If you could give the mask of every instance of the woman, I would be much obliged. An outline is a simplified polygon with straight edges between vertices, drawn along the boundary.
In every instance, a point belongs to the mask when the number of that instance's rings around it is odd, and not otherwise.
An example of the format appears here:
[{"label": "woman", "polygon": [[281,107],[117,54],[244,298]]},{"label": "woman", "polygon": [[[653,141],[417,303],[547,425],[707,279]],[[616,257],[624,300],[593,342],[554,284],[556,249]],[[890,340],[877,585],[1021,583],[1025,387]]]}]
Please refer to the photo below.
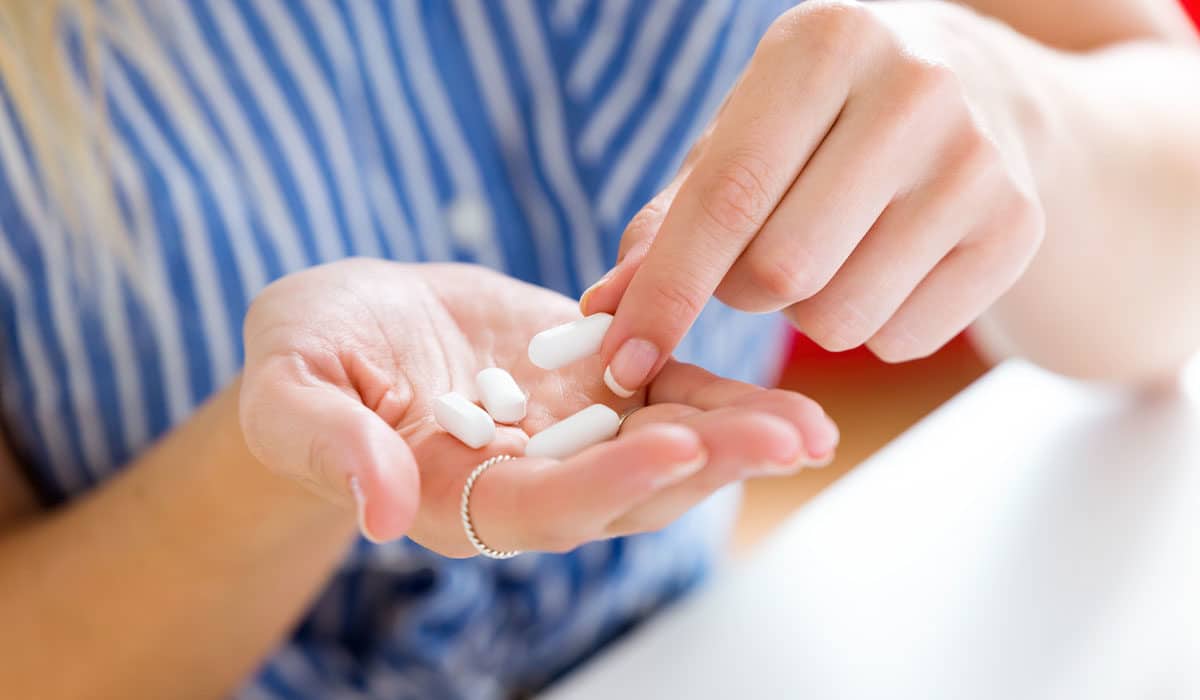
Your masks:
[{"label": "woman", "polygon": [[[0,610],[4,689],[16,697],[501,697],[537,688],[697,579],[711,559],[732,511],[722,487],[752,474],[784,473],[831,458],[837,430],[810,400],[737,382],[764,378],[775,349],[772,317],[734,313],[708,296],[749,311],[783,310],[793,323],[832,349],[865,342],[887,360],[926,354],[986,310],[981,334],[993,349],[1018,351],[1062,372],[1142,381],[1169,375],[1198,344],[1195,222],[1200,214],[1200,146],[1185,131],[1200,117],[1200,92],[1179,94],[1200,60],[1180,15],[1164,0],[1056,3],[1088,13],[1065,22],[1035,2],[971,3],[1029,34],[1030,39],[967,9],[922,3],[802,5],[787,12],[768,3],[462,2],[4,3],[0,181],[5,457],[0,463]],[[470,490],[469,520],[487,548],[559,552],[495,561],[474,554],[457,509],[471,469],[491,455],[518,451],[527,434],[591,401],[633,410],[617,439],[562,462],[516,459],[493,465]],[[469,450],[432,426],[428,402],[490,364],[510,368],[530,394],[531,416],[483,450]],[[579,313],[569,300],[619,252],[621,262],[582,299],[583,312],[616,311],[602,356],[555,373],[538,372],[521,358],[531,334]],[[727,92],[729,96],[697,146],[694,138]],[[655,193],[690,147],[691,156],[663,192]]]}]

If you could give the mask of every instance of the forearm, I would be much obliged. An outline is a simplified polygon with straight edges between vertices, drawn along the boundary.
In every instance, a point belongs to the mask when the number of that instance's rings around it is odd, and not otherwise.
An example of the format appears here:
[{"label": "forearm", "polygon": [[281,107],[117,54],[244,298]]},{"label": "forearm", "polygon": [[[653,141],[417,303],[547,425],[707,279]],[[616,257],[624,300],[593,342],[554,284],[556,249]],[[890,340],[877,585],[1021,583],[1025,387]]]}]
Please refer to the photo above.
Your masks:
[{"label": "forearm", "polygon": [[270,473],[252,460],[243,443],[237,417],[237,383],[211,400],[191,419],[106,484],[79,501],[6,531],[0,538],[0,675],[9,696],[42,698],[219,697],[233,689],[293,625],[342,555],[354,532],[353,516]]},{"label": "forearm", "polygon": [[1022,354],[1058,372],[1089,377],[1148,380],[1176,370],[1200,345],[1200,183],[1200,54],[1193,42],[1121,44],[1081,55],[1049,49],[1004,27],[963,11],[957,20],[963,81],[985,111],[998,117],[998,138],[1014,140],[1029,158],[1046,216],[1045,242],[1021,280],[982,320],[979,335],[993,347]]}]

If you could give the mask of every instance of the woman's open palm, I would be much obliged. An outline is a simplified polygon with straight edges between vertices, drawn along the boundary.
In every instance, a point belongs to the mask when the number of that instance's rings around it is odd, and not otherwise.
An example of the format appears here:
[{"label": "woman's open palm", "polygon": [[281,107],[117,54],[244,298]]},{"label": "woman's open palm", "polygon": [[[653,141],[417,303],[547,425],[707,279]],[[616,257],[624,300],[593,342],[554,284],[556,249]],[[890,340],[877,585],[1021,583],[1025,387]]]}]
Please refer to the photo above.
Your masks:
[{"label": "woman's open palm", "polygon": [[[249,448],[270,469],[302,481],[329,499],[353,505],[352,478],[361,497],[360,524],[371,537],[384,541],[406,535],[440,553],[457,557],[474,553],[458,521],[459,499],[467,476],[480,461],[499,453],[521,455],[527,437],[590,404],[605,403],[618,411],[647,406],[629,417],[618,437],[565,460],[524,458],[498,463],[479,480],[472,493],[471,514],[480,537],[493,548],[562,551],[590,540],[660,528],[723,485],[755,474],[784,473],[828,459],[837,441],[837,430],[816,404],[797,394],[721,379],[695,366],[672,362],[653,383],[630,399],[617,398],[603,385],[601,358],[589,358],[552,372],[534,367],[526,355],[529,340],[537,332],[580,316],[573,300],[480,267],[348,260],[299,272],[270,285],[255,301],[245,322],[246,362],[241,399],[241,420]],[[490,365],[508,370],[529,397],[527,417],[517,426],[498,425],[496,440],[482,449],[471,449],[446,433],[432,419],[432,400],[450,390],[474,396],[474,374]]]}]

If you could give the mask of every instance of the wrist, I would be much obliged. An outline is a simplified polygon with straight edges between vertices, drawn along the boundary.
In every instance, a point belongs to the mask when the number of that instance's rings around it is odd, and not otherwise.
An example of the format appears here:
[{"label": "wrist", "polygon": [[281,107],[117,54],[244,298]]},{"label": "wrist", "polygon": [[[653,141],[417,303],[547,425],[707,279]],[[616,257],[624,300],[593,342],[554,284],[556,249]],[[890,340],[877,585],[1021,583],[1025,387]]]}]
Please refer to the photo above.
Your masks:
[{"label": "wrist", "polygon": [[1058,77],[1061,64],[1069,57],[1024,36],[1003,23],[960,5],[939,2],[923,4],[929,7],[945,59],[959,77],[968,101],[997,141],[1010,166],[1025,171],[1037,185],[1054,181],[1056,166],[1062,159],[1055,151],[1070,141],[1059,137],[1061,120],[1053,97],[1064,89]]}]

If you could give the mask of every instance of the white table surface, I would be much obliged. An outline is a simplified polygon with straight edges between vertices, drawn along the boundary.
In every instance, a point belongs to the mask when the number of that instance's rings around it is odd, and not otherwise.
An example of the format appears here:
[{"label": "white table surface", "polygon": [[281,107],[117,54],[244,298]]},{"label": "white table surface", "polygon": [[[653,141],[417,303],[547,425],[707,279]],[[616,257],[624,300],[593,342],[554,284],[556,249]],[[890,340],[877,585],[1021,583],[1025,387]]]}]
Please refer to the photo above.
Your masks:
[{"label": "white table surface", "polygon": [[545,700],[587,700],[603,698],[913,698],[1050,699],[1200,698],[1200,364],[1194,367],[1180,392],[1153,399],[1067,381],[1016,361],[1000,366],[800,510],[749,559],[730,567],[708,587],[643,627],[544,695]]}]

